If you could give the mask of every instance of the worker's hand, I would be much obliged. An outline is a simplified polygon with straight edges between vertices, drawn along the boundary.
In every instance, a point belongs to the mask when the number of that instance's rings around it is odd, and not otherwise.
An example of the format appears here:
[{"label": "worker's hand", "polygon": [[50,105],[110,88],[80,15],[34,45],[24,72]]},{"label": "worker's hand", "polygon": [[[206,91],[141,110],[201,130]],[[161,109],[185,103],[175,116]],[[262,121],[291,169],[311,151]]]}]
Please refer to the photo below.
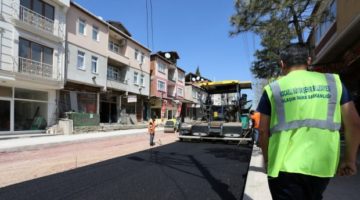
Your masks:
[{"label": "worker's hand", "polygon": [[357,172],[357,167],[355,162],[347,162],[345,161],[341,163],[339,169],[338,167],[337,175],[342,176],[351,176],[356,174]]}]

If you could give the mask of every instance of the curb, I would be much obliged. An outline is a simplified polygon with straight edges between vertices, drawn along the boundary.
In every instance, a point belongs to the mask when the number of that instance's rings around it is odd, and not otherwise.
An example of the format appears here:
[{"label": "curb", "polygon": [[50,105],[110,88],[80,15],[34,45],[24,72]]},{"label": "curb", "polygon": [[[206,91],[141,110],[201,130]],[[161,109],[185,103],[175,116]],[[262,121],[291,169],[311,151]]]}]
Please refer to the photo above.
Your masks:
[{"label": "curb", "polygon": [[[126,136],[133,135],[141,135],[146,134],[146,129],[142,130],[140,129],[136,129],[136,132],[124,133],[121,134],[121,132],[116,134],[108,135],[101,135],[103,136],[99,135],[104,133],[103,132],[99,132],[89,137],[89,133],[85,133],[80,136],[85,136],[82,138],[70,138],[72,135],[64,140],[65,137],[59,138],[59,139],[63,141],[53,141],[43,142],[36,141],[36,139],[41,138],[52,138],[57,136],[51,135],[44,135],[43,137],[39,137],[21,138],[4,140],[1,142],[8,142],[10,143],[15,141],[24,140],[33,140],[26,144],[10,147],[0,148],[0,153],[7,153],[23,151],[34,150],[42,149],[47,148],[71,144],[88,142],[95,141],[107,140],[108,139]],[[158,129],[157,131],[163,131]],[[78,136],[81,134],[75,134]],[[59,136],[63,136],[65,135],[61,135]]]},{"label": "curb", "polygon": [[271,194],[269,188],[267,180],[267,175],[265,172],[262,153],[260,148],[253,145],[252,153],[248,171],[243,196],[243,200],[255,200],[259,199],[264,200],[272,200]]}]

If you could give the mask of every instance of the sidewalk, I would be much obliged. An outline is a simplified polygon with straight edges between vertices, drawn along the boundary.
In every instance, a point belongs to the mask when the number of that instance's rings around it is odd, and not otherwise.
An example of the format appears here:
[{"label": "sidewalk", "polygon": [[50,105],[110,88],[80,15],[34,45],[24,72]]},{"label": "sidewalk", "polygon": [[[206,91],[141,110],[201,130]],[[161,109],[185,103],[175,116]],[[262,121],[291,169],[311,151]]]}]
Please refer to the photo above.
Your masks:
[{"label": "sidewalk", "polygon": [[[243,199],[244,200],[271,200],[272,198],[269,189],[267,179],[263,165],[263,160],[262,156],[261,149],[257,147],[253,147],[251,159],[247,176]],[[355,200],[359,199],[360,193],[360,152],[358,152],[357,165],[358,163],[358,171],[357,175],[350,177],[341,177],[337,176],[332,179],[329,184],[323,195],[323,200],[337,200],[342,199],[351,200]]]},{"label": "sidewalk", "polygon": [[65,136],[47,136],[32,138],[24,138],[4,140],[0,141],[0,146],[2,150],[0,153],[0,188],[6,186],[45,176],[62,172],[84,166],[115,158],[137,152],[172,143],[177,141],[177,134],[171,133],[163,133],[162,129],[158,127],[155,138],[156,145],[152,147],[149,146],[149,136],[146,129],[124,131],[106,132]]},{"label": "sidewalk", "polygon": [[[37,134],[36,137],[24,137],[8,139],[0,140],[0,153],[5,152],[11,152],[25,150],[30,150],[48,147],[54,146],[62,144],[69,144],[77,142],[94,141],[92,140],[106,139],[111,137],[115,137],[125,135],[139,134],[143,134],[147,132],[147,129],[130,129],[128,130],[122,130],[106,132],[98,132],[86,133],[71,135],[52,135],[42,134],[40,137],[40,134]],[[164,128],[158,128],[157,131],[162,131]]]}]

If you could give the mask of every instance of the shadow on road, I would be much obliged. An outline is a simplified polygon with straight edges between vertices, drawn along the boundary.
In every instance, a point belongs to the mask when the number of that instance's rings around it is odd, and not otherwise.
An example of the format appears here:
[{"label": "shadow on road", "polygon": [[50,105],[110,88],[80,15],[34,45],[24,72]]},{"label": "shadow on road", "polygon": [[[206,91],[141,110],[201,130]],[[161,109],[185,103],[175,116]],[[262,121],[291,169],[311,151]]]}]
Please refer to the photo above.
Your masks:
[{"label": "shadow on road", "polygon": [[17,184],[0,189],[0,199],[35,199],[39,200],[44,199],[144,199],[229,199],[238,199],[242,196],[244,185],[244,179],[243,174],[246,173],[251,152],[248,147],[243,147],[234,145],[191,143],[183,143],[179,142],[154,148],[122,157],[120,157],[83,167]]}]

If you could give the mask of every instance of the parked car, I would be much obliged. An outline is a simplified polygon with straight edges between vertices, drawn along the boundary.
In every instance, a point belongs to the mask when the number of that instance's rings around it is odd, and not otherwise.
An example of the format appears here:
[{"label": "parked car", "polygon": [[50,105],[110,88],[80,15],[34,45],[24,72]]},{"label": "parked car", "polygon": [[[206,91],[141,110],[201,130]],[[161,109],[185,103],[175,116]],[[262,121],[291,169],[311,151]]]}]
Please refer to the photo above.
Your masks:
[{"label": "parked car", "polygon": [[164,127],[164,132],[170,132],[175,133],[177,130],[177,126],[176,128],[177,122],[176,124],[176,119],[170,119],[166,121]]},{"label": "parked car", "polygon": [[189,123],[182,123],[180,124],[179,133],[181,135],[191,135],[191,129],[192,125]]}]

